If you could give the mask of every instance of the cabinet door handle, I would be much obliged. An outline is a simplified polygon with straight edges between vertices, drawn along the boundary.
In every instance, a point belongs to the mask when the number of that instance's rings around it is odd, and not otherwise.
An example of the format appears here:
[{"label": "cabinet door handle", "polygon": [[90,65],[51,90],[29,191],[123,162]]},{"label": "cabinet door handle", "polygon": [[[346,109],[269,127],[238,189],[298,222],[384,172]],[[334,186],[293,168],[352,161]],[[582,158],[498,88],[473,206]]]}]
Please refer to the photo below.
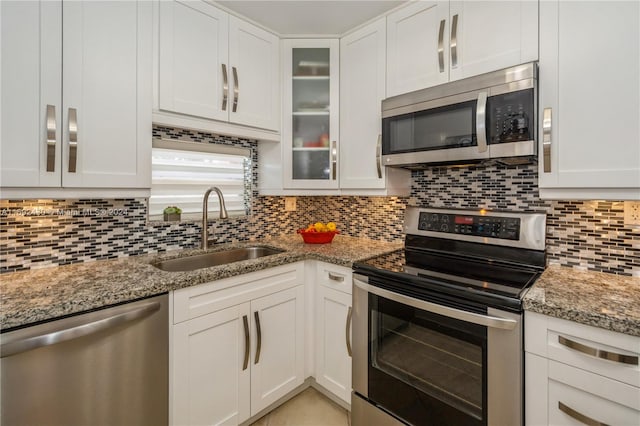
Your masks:
[{"label": "cabinet door handle", "polygon": [[376,160],[377,174],[379,179],[383,178],[382,177],[382,151],[381,147],[382,143],[382,136],[380,133],[378,136],[376,148]]},{"label": "cabinet door handle", "polygon": [[69,148],[69,152],[68,173],[76,173],[78,138],[77,137],[78,130],[77,117],[77,110],[74,108],[69,108],[68,117]]},{"label": "cabinet door handle", "polygon": [[486,152],[488,148],[487,142],[486,125],[486,114],[487,92],[479,92],[477,101],[476,118],[476,132],[477,140],[478,152]]},{"label": "cabinet door handle", "polygon": [[552,132],[552,108],[544,108],[543,113],[543,169],[544,173],[551,173],[551,154]]},{"label": "cabinet door handle", "polygon": [[248,319],[247,315],[244,315],[243,318],[244,331],[245,341],[245,349],[243,367],[243,371],[247,369],[248,367],[250,355],[250,341],[249,328]]},{"label": "cabinet door handle", "polygon": [[56,138],[56,125],[55,106],[51,105],[47,105],[46,114],[46,126],[47,136],[46,140],[47,148],[47,159],[46,172],[55,172],[55,155],[57,139]]},{"label": "cabinet door handle", "polygon": [[336,141],[332,141],[331,156],[331,179],[336,181],[337,177],[337,145]]},{"label": "cabinet door handle", "polygon": [[347,350],[349,357],[352,357],[352,348],[351,344],[350,333],[352,317],[352,307],[349,307],[346,322],[346,327],[345,334],[346,344]]},{"label": "cabinet door handle", "polygon": [[445,23],[444,19],[440,21],[438,37],[438,54],[439,72],[444,72],[444,37]]},{"label": "cabinet door handle", "polygon": [[239,99],[239,81],[236,67],[232,67],[232,70],[234,82],[234,98],[233,103],[232,112],[236,113]]},{"label": "cabinet door handle", "polygon": [[229,86],[228,84],[228,80],[227,69],[226,64],[221,64],[222,68],[223,84],[223,90],[222,111],[225,111],[227,107],[228,93]]},{"label": "cabinet door handle", "polygon": [[626,355],[607,351],[582,344],[566,338],[562,336],[558,336],[558,342],[563,345],[571,349],[594,357],[616,362],[624,364],[637,365],[639,364],[639,360],[638,356]]},{"label": "cabinet door handle", "polygon": [[254,314],[254,318],[256,323],[257,341],[256,354],[254,362],[256,365],[259,361],[261,350],[261,326],[259,316],[259,312],[255,310]]},{"label": "cabinet door handle", "polygon": [[453,16],[452,20],[451,39],[450,43],[451,55],[451,67],[456,68],[458,63],[457,46],[458,46],[457,39],[458,13]]},{"label": "cabinet door handle", "polygon": [[607,424],[595,420],[575,410],[570,407],[559,401],[558,406],[559,410],[563,412],[574,419],[586,425],[591,426],[608,426]]}]

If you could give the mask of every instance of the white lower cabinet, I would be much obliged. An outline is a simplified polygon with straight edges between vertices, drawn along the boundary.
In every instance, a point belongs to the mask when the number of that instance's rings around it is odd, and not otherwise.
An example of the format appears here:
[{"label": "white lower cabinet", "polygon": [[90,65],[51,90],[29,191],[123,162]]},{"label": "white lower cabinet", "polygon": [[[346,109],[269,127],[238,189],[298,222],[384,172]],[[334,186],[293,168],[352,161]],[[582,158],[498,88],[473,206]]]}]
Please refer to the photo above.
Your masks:
[{"label": "white lower cabinet", "polygon": [[250,417],[250,393],[251,367],[244,366],[245,340],[244,319],[250,316],[250,303],[245,303],[174,325],[172,358],[173,370],[173,425],[237,424]]},{"label": "white lower cabinet", "polygon": [[251,301],[251,309],[254,321],[252,332],[252,342],[258,342],[252,345],[251,374],[251,415],[254,415],[303,383],[304,363],[304,286],[299,286]]},{"label": "white lower cabinet", "polygon": [[350,269],[324,263],[318,261],[316,279],[316,305],[315,356],[316,364],[315,379],[317,383],[344,401],[349,404],[351,393],[351,320],[352,298],[351,294],[352,278]]},{"label": "white lower cabinet", "polygon": [[171,417],[173,425],[195,425],[240,424],[304,383],[304,263],[299,262],[175,291],[173,295],[173,323],[171,351]]},{"label": "white lower cabinet", "polygon": [[525,419],[528,426],[549,425],[580,425],[585,424],[640,425],[640,368],[638,364],[640,353],[640,338],[533,313],[525,312]]}]

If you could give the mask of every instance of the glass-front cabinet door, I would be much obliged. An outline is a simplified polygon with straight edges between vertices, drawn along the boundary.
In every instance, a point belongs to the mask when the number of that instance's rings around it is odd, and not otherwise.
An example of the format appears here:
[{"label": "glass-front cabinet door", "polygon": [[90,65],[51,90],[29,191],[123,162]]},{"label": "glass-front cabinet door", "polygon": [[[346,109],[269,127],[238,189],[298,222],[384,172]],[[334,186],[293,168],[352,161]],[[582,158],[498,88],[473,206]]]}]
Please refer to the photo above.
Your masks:
[{"label": "glass-front cabinet door", "polygon": [[284,41],[284,97],[283,101],[284,111],[283,141],[284,147],[284,188],[331,189],[338,189],[338,145],[339,113],[338,108],[339,40],[314,40],[296,39]]}]

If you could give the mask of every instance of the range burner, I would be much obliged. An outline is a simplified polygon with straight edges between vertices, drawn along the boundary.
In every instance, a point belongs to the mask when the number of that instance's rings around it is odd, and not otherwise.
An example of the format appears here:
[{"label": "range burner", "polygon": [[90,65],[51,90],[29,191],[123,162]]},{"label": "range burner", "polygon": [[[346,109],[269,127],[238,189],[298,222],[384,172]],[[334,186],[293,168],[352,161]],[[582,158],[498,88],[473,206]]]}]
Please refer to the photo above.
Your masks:
[{"label": "range burner", "polygon": [[405,229],[407,233],[404,249],[354,264],[354,271],[368,276],[375,281],[377,276],[389,280],[400,281],[424,298],[430,293],[446,293],[495,307],[504,307],[520,312],[522,298],[544,269],[545,261],[544,242],[545,214],[503,212],[416,208],[409,207],[406,214]]}]

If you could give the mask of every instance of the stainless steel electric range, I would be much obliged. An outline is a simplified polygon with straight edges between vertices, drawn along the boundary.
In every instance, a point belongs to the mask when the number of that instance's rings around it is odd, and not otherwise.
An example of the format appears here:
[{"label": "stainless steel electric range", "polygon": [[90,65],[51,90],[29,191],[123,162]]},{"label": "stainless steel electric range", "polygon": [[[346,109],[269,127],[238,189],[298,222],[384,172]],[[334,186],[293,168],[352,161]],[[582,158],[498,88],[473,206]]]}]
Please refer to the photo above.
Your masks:
[{"label": "stainless steel electric range", "polygon": [[408,207],[405,217],[405,249],[354,264],[353,315],[353,375],[352,418],[354,426],[411,424],[416,425],[521,425],[523,421],[523,325],[522,298],[544,269],[546,216],[542,214]]}]

